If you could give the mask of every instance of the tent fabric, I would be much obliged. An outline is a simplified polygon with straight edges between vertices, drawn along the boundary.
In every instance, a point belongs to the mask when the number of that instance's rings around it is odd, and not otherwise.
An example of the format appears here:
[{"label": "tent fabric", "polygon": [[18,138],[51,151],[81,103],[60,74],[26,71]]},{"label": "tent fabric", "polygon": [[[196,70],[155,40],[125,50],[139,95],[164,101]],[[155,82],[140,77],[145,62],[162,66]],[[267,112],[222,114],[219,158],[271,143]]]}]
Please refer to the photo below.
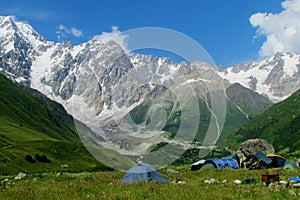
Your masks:
[{"label": "tent fabric", "polygon": [[254,156],[260,160],[267,164],[267,165],[272,163],[272,159],[260,151],[256,153],[255,154]]},{"label": "tent fabric", "polygon": [[138,164],[131,168],[124,177],[121,182],[122,183],[146,183],[150,181],[157,182],[168,183],[168,180],[163,177],[152,165],[145,163],[141,163],[143,164]]},{"label": "tent fabric", "polygon": [[285,158],[279,155],[272,154],[268,154],[267,157],[271,159],[273,161],[270,163],[265,163],[262,159],[259,164],[259,168],[263,169],[266,168],[283,168],[285,164],[286,160]]},{"label": "tent fabric", "polygon": [[209,169],[214,168],[215,169],[216,168],[213,164],[209,163],[205,164],[201,167],[201,170],[205,169]]},{"label": "tent fabric", "polygon": [[201,169],[204,164],[206,160],[202,159],[192,164],[191,169],[191,171],[195,171]]},{"label": "tent fabric", "polygon": [[239,158],[237,154],[233,154],[222,158],[223,159],[233,159],[237,161],[239,164],[239,161],[240,163]]},{"label": "tent fabric", "polygon": [[300,178],[299,177],[291,176],[289,180],[292,181],[300,182]]},{"label": "tent fabric", "polygon": [[289,169],[298,169],[298,167],[295,162],[294,162],[290,160],[286,160],[285,164],[284,165],[284,169],[288,170]]},{"label": "tent fabric", "polygon": [[204,165],[209,164],[215,165],[213,166],[218,169],[229,168],[238,169],[239,167],[237,161],[233,159],[216,159],[212,158],[212,159],[207,160]]}]

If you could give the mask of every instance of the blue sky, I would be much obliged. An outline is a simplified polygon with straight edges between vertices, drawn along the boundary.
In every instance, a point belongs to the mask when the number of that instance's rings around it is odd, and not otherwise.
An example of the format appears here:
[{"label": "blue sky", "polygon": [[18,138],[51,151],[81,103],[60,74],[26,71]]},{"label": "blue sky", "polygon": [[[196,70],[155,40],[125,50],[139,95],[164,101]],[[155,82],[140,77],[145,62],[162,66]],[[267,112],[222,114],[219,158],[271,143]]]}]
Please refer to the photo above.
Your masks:
[{"label": "blue sky", "polygon": [[[283,8],[281,3],[285,0],[193,0],[189,1],[151,0],[146,1],[140,0],[120,1],[114,0],[105,1],[95,0],[74,1],[66,0],[53,0],[49,1],[35,0],[0,0],[0,15],[11,15],[15,16],[17,20],[26,21],[47,40],[56,41],[71,41],[75,44],[87,41],[95,36],[105,32],[110,32],[113,26],[117,26],[120,31],[124,31],[135,28],[144,27],[162,27],[176,30],[189,36],[201,44],[211,56],[217,65],[224,65],[226,66],[252,60],[257,60],[264,56],[268,56],[266,52],[272,52],[272,42],[264,51],[263,46],[270,33],[268,32],[271,28],[263,26],[268,19],[267,15],[273,13],[277,15],[290,8]],[[250,17],[257,13],[267,13],[262,16],[253,17],[252,22],[249,21]],[[282,50],[289,50],[287,47]],[[275,24],[275,20],[271,23]]]}]

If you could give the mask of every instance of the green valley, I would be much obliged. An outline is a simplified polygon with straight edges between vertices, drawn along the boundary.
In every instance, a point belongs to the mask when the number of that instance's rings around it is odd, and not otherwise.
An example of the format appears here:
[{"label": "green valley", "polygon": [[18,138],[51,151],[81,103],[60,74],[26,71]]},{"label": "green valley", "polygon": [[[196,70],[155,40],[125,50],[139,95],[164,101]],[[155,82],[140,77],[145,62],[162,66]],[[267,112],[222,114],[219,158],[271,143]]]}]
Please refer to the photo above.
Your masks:
[{"label": "green valley", "polygon": [[[108,169],[90,155],[81,142],[77,134],[73,117],[69,115],[60,104],[50,100],[43,95],[36,91],[31,89],[18,86],[0,74],[0,166],[0,174],[14,174],[21,171],[26,172],[57,171],[88,171],[102,169]],[[48,162],[43,162],[42,156]]]}]

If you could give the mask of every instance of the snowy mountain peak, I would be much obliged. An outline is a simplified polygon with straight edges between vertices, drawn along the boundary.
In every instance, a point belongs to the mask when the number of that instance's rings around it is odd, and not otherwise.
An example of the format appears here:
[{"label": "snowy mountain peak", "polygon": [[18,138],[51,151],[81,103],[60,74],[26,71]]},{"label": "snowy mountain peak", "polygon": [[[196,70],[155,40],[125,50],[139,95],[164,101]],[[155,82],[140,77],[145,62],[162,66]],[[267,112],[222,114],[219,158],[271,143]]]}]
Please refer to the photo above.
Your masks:
[{"label": "snowy mountain peak", "polygon": [[269,58],[259,62],[247,62],[249,63],[235,65],[231,67],[223,69],[219,71],[219,75],[228,80],[232,83],[239,83],[246,87],[258,92],[258,93],[267,95],[270,99],[276,102],[285,99],[300,88],[300,55],[292,52],[280,52]]},{"label": "snowy mountain peak", "polygon": [[9,16],[5,16],[5,17],[0,16],[0,31],[1,45],[6,51],[7,52],[14,49],[14,48],[18,48],[16,42],[15,44],[15,40],[22,40],[26,41],[26,43],[34,48],[38,48],[42,46],[46,45],[46,43],[50,44],[50,42],[48,42],[31,27],[30,25],[23,22],[15,21],[13,17]]},{"label": "snowy mountain peak", "polygon": [[[129,69],[133,67],[137,70],[146,65],[149,67],[148,71],[142,73],[154,73],[158,80],[162,83],[166,80],[170,80],[178,73],[188,74],[196,68],[203,71],[210,70],[216,71],[222,77],[232,83],[236,82],[261,94],[265,94],[271,99],[275,101],[280,101],[287,97],[299,88],[300,70],[300,55],[292,52],[278,53],[269,58],[259,62],[250,62],[243,64],[239,64],[226,68],[220,67],[218,70],[206,63],[202,63],[198,61],[191,64],[185,63],[175,63],[165,58],[156,58],[146,55],[125,55],[124,51],[116,42],[112,41],[104,43],[98,40],[92,40],[75,46],[69,42],[58,43],[48,42],[32,28],[29,24],[16,21],[12,16],[0,16],[0,51],[2,59],[0,62],[2,72],[13,79],[29,86],[34,79],[33,85],[37,87],[41,84],[39,79],[33,78],[42,73],[42,79],[49,80],[52,84],[57,83],[60,89],[65,82],[64,79],[72,73],[75,78],[77,73],[82,73],[83,69],[88,69],[94,73],[98,71],[102,75],[98,75],[97,79],[103,81],[103,70],[106,68],[105,73],[111,73],[117,70],[118,77],[120,72],[124,73]],[[62,90],[55,87],[52,92],[57,95]],[[51,77],[55,73],[55,78]],[[64,98],[68,97],[64,94]]]},{"label": "snowy mountain peak", "polygon": [[0,16],[0,25],[1,31],[5,31],[5,29],[8,31],[16,28],[15,21],[14,23],[14,18],[11,16]]}]

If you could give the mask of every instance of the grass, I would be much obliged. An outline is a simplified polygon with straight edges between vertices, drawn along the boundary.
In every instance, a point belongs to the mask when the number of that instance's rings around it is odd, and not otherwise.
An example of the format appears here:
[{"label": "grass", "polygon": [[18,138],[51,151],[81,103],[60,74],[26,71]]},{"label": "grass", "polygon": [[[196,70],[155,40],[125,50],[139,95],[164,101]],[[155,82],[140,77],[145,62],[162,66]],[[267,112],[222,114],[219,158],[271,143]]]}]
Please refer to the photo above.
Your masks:
[{"label": "grass", "polygon": [[[261,182],[261,176],[267,170],[249,170],[239,169],[241,170],[225,169],[221,170],[211,169],[193,172],[189,170],[189,166],[174,168],[180,172],[176,174],[168,174],[165,169],[160,170],[163,175],[171,182],[183,181],[187,183],[183,185],[177,184],[159,184],[155,183],[143,184],[119,184],[125,173],[117,171],[88,173],[62,173],[60,176],[54,173],[38,174],[31,174],[21,180],[14,180],[13,177],[0,177],[1,181],[7,178],[12,181],[2,182],[0,193],[1,199],[97,199],[271,199],[299,199],[300,195],[300,190],[289,187],[285,188],[278,186],[268,187]],[[290,176],[300,176],[300,170],[285,171],[281,169],[270,169],[268,173],[278,173],[280,176],[280,180],[288,180]],[[258,181],[254,184],[246,184],[236,185],[233,181],[237,179],[242,180],[252,177]],[[219,183],[210,184],[204,183],[204,180],[215,178]],[[226,179],[226,183],[222,182]]]}]

